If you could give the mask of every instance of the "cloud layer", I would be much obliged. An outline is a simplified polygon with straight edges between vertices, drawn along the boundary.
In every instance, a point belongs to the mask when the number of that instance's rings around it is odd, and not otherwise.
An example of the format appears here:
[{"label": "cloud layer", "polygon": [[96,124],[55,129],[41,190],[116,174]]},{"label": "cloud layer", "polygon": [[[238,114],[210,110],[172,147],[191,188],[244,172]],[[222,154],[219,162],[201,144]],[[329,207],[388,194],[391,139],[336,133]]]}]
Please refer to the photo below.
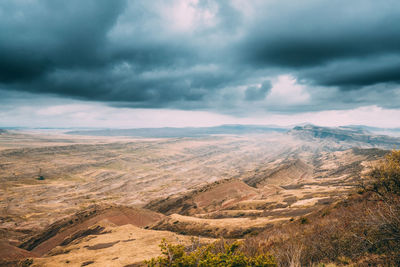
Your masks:
[{"label": "cloud layer", "polygon": [[19,0],[0,2],[0,88],[5,96],[15,92],[28,92],[45,97],[49,95],[67,98],[103,102],[110,106],[134,108],[162,108],[190,110],[205,110],[245,117],[254,112],[296,113],[301,112],[347,109],[373,105],[386,108],[400,108],[400,2],[395,0],[374,1],[370,0],[296,1],[222,1],[204,0],[150,1],[94,0],[80,1]]}]

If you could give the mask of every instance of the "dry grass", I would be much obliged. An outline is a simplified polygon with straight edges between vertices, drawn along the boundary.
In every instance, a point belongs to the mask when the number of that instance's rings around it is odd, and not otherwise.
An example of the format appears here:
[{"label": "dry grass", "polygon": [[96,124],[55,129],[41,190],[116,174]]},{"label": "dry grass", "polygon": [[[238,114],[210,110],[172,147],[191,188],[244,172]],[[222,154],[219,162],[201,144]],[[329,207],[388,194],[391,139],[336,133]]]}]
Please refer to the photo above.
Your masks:
[{"label": "dry grass", "polygon": [[[174,244],[180,244],[187,245],[191,244],[192,237],[179,235],[165,231],[157,231],[141,229],[132,225],[117,226],[107,225],[103,234],[95,236],[89,236],[82,239],[78,242],[72,243],[64,247],[56,247],[49,256],[34,259],[33,266],[41,267],[75,266],[81,266],[83,262],[93,261],[93,266],[123,266],[142,262],[156,256],[160,255],[159,245],[163,238]],[[202,238],[201,242],[211,242],[214,240]]]},{"label": "dry grass", "polygon": [[394,151],[378,166],[369,173],[370,182],[365,191],[360,191],[360,194],[353,194],[345,200],[335,205],[296,221],[266,231],[256,237],[247,238],[244,248],[247,253],[253,254],[263,250],[274,254],[281,266],[306,266],[318,263],[355,264],[369,266],[385,265],[400,266],[400,206],[400,182],[400,151]]}]

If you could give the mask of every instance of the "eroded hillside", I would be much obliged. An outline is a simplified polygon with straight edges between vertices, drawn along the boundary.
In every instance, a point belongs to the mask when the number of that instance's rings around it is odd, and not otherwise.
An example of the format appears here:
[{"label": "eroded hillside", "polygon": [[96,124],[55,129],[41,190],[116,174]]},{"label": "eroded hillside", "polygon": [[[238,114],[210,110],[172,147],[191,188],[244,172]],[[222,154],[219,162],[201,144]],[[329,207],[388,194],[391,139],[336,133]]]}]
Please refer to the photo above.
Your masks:
[{"label": "eroded hillside", "polygon": [[[372,143],[348,140],[337,140],[334,136],[309,138],[309,133],[271,133],[267,134],[202,136],[194,138],[160,138],[156,139],[123,137],[75,137],[60,135],[21,134],[16,132],[5,132],[0,137],[0,166],[1,196],[0,231],[3,247],[8,250],[13,249],[16,259],[35,256],[34,264],[48,266],[55,261],[58,265],[79,266],[96,262],[96,266],[122,266],[140,262],[147,258],[158,255],[157,243],[164,237],[187,244],[193,236],[209,243],[214,238],[240,238],[257,233],[273,226],[308,214],[340,199],[359,184],[361,175],[386,153],[390,139],[382,145]],[[111,257],[115,251],[123,251],[123,257]],[[123,238],[124,230],[133,237]],[[131,252],[136,247],[140,247],[139,253]]]}]

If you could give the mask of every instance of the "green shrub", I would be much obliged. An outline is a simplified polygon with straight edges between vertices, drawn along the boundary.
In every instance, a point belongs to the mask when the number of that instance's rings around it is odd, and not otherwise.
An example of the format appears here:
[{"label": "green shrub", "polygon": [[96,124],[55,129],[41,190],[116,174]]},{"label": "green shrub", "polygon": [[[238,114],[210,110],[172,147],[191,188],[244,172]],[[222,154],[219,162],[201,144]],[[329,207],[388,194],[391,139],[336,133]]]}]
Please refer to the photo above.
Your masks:
[{"label": "green shrub", "polygon": [[182,245],[174,245],[163,240],[160,245],[162,255],[145,263],[149,266],[169,266],[173,267],[178,266],[233,266],[237,267],[254,266],[277,266],[274,258],[267,254],[262,254],[248,258],[244,253],[240,251],[241,243],[236,241],[229,244],[223,240],[209,245],[198,246],[194,251],[189,251]]}]

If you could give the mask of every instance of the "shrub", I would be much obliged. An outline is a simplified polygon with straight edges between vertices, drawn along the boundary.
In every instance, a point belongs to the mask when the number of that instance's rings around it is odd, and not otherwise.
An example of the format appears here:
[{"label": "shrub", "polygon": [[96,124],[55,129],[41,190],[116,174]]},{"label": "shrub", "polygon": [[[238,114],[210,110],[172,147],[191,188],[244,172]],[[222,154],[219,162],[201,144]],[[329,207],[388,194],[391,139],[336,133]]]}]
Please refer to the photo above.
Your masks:
[{"label": "shrub", "polygon": [[258,236],[248,238],[245,242],[245,248],[249,251],[263,251],[274,255],[278,264],[282,266],[309,266],[322,263],[351,264],[370,266],[382,265],[387,266],[400,266],[400,151],[393,151],[376,167],[368,175],[369,184],[363,194],[354,194],[339,203],[319,212],[299,219],[300,224],[293,221],[266,231]]},{"label": "shrub", "polygon": [[382,197],[384,197],[388,194],[393,194],[400,195],[400,150],[393,150],[390,154],[386,155],[385,159],[380,165],[376,167],[371,171],[369,175],[372,180],[372,187],[368,189],[371,190],[378,194]]},{"label": "shrub", "polygon": [[148,262],[148,266],[292,266],[313,266],[317,264],[334,263],[341,265],[382,266],[400,266],[400,151],[392,151],[385,159],[368,174],[369,185],[364,188],[364,194],[354,194],[337,204],[318,212],[267,230],[257,236],[248,238],[242,243],[221,241],[208,245],[198,246],[190,250],[181,245],[171,245],[164,241],[161,245],[162,255]]},{"label": "shrub", "polygon": [[178,266],[233,266],[239,267],[244,266],[276,266],[276,263],[273,257],[268,254],[261,254],[251,257],[246,256],[240,249],[241,243],[236,241],[230,243],[223,240],[212,243],[214,244],[199,246],[190,252],[189,250],[182,245],[174,245],[163,240],[160,245],[162,255],[145,263],[149,266],[169,266],[173,267]]}]

